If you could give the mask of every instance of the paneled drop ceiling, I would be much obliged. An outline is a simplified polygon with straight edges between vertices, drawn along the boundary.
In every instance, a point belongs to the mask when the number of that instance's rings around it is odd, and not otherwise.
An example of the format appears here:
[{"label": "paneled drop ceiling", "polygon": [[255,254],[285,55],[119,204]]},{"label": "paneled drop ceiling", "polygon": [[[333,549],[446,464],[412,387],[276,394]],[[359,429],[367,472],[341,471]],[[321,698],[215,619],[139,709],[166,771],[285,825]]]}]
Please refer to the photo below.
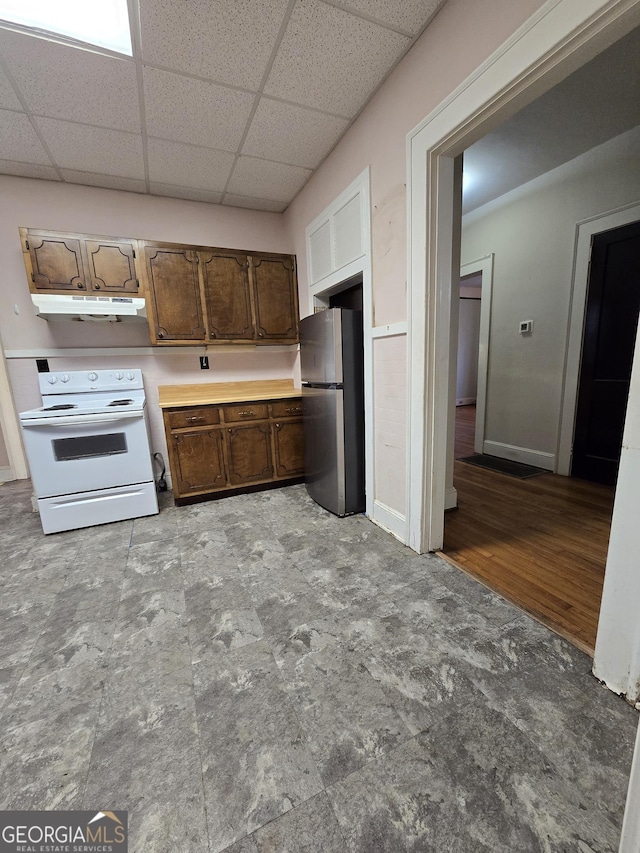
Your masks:
[{"label": "paneled drop ceiling", "polygon": [[369,98],[431,20],[445,0],[209,0],[135,0],[131,4],[133,58],[0,27],[0,173],[218,203],[269,211],[283,211],[347,129]]}]

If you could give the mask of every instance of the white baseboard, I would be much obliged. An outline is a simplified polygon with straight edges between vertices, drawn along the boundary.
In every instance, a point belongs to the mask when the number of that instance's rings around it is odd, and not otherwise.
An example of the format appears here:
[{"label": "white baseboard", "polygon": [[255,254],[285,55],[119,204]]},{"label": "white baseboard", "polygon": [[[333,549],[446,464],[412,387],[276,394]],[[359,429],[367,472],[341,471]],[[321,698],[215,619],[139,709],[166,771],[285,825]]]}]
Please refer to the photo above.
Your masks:
[{"label": "white baseboard", "polygon": [[483,453],[505,459],[545,469],[551,471],[555,471],[555,454],[542,452],[498,442],[488,441],[485,440],[483,446]]},{"label": "white baseboard", "polygon": [[405,545],[407,541],[407,521],[405,516],[380,502],[376,500],[374,500],[372,521],[393,535]]},{"label": "white baseboard", "polygon": [[0,483],[11,481],[16,479],[13,471],[12,467],[0,467]]},{"label": "white baseboard", "polygon": [[476,397],[467,397],[465,398],[460,398],[456,399],[456,406],[462,406],[474,404],[476,403],[477,399]]},{"label": "white baseboard", "polygon": [[454,487],[450,487],[445,490],[445,502],[444,507],[445,511],[458,507],[457,499],[457,491]]}]

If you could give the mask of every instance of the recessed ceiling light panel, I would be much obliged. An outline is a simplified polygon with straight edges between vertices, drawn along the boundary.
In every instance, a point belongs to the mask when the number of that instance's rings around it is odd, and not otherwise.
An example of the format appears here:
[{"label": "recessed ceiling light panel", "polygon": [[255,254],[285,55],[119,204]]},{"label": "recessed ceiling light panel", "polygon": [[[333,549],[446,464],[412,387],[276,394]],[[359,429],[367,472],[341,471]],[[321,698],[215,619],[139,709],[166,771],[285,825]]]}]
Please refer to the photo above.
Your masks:
[{"label": "recessed ceiling light panel", "polygon": [[132,50],[127,4],[127,0],[45,0],[0,0],[0,22],[7,22],[33,31],[40,35],[55,34],[131,56]]}]

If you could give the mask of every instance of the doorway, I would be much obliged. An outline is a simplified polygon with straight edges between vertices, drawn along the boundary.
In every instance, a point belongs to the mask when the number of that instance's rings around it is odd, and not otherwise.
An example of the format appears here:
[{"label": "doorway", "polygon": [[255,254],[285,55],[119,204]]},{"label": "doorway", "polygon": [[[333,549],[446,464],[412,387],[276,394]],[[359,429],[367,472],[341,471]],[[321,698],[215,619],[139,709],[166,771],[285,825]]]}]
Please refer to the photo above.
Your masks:
[{"label": "doorway", "polygon": [[640,305],[640,287],[638,283],[638,271],[640,267],[640,221],[595,235],[592,242],[590,271],[584,329],[571,475],[595,482],[614,485],[617,479]]}]

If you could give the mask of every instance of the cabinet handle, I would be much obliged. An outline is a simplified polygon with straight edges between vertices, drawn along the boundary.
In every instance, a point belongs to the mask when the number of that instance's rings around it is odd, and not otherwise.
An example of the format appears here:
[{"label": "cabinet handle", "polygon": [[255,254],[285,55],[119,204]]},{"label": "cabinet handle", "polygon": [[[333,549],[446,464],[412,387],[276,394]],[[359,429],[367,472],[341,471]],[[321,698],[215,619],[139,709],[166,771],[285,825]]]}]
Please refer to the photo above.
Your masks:
[{"label": "cabinet handle", "polygon": [[241,417],[250,417],[255,416],[255,413],[251,410],[247,411],[242,411],[237,414]]},{"label": "cabinet handle", "polygon": [[84,284],[82,282],[78,282],[77,284],[77,288],[82,289],[84,288]]},{"label": "cabinet handle", "polygon": [[185,419],[189,422],[203,422],[205,421],[205,417],[203,416],[190,416]]},{"label": "cabinet handle", "polygon": [[286,408],[286,412],[290,414],[297,414],[301,413],[301,409],[300,407],[297,407],[293,408]]},{"label": "cabinet handle", "polygon": [[164,337],[163,333],[159,332],[157,334],[157,338],[160,339],[162,339]]},{"label": "cabinet handle", "polygon": [[94,286],[95,291],[100,289],[100,285],[96,283]]}]

